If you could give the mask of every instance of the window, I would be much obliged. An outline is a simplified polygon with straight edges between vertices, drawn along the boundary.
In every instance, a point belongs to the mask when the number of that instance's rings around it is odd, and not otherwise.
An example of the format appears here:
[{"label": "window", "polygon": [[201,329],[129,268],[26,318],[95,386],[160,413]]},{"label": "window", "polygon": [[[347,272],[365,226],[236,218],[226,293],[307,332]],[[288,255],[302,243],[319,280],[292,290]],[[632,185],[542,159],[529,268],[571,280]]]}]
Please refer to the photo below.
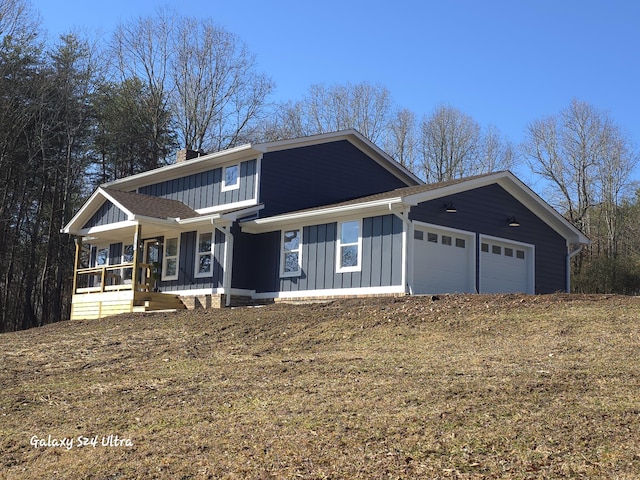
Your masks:
[{"label": "window", "polygon": [[222,191],[235,189],[239,188],[239,164],[227,166],[223,170],[223,174]]},{"label": "window", "polygon": [[504,255],[509,257],[513,257],[513,249],[508,247],[505,247],[504,250]]},{"label": "window", "polygon": [[176,280],[178,277],[178,265],[179,243],[179,239],[177,238],[169,238],[165,239],[162,275],[162,280]]},{"label": "window", "polygon": [[97,247],[96,252],[95,266],[97,267],[101,266],[105,266],[109,264],[109,247]]},{"label": "window", "polygon": [[484,252],[489,252],[489,245],[486,243],[482,243],[481,246],[481,251]]},{"label": "window", "polygon": [[492,245],[492,253],[500,255],[502,253],[502,249],[501,246],[497,245]]},{"label": "window", "polygon": [[[134,248],[133,244],[123,244],[122,261],[123,265],[124,264],[133,262]],[[124,283],[130,284],[131,283],[133,267],[124,267],[121,272],[121,275]]]},{"label": "window", "polygon": [[424,232],[419,230],[415,230],[414,233],[414,239],[419,240],[424,240]]},{"label": "window", "polygon": [[353,221],[343,222],[339,224],[339,231],[337,265],[337,272],[359,271],[361,267],[361,258],[360,221]]},{"label": "window", "polygon": [[441,243],[444,245],[451,246],[452,244],[452,237],[450,236],[442,235],[441,239]]},{"label": "window", "polygon": [[525,259],[525,251],[523,250],[516,250],[516,257],[519,259]]},{"label": "window", "polygon": [[464,248],[466,247],[466,243],[465,239],[461,238],[456,238],[456,242],[455,243],[456,247],[460,248]]},{"label": "window", "polygon": [[207,277],[212,275],[212,258],[213,232],[204,232],[198,233],[197,240],[195,270],[195,277]]},{"label": "window", "polygon": [[283,231],[282,238],[281,267],[281,276],[286,277],[300,275],[301,267],[301,256],[302,234],[301,230],[293,230]]},{"label": "window", "polygon": [[437,234],[428,232],[427,235],[427,241],[433,243],[437,243],[438,241],[438,236]]}]

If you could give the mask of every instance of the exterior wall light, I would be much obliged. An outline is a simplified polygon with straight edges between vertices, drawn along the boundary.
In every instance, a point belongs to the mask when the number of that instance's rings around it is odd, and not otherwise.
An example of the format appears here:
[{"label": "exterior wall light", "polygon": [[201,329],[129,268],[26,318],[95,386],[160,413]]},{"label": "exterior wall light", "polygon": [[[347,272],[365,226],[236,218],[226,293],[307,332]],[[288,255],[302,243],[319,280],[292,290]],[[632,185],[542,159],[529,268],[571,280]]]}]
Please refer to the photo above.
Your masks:
[{"label": "exterior wall light", "polygon": [[449,213],[456,213],[457,211],[456,207],[455,207],[451,201],[444,204],[445,211]]},{"label": "exterior wall light", "polygon": [[520,225],[520,223],[518,221],[515,216],[512,216],[507,218],[508,225],[511,227],[519,227]]}]

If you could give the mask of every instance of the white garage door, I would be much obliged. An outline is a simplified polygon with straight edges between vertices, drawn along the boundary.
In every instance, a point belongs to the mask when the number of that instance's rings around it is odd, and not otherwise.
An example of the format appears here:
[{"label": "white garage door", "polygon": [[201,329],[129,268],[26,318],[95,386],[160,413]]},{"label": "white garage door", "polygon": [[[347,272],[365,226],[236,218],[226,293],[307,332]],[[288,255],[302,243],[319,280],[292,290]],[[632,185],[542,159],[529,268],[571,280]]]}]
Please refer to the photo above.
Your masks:
[{"label": "white garage door", "polygon": [[490,237],[480,237],[480,284],[479,289],[481,293],[534,293],[534,277],[533,246]]},{"label": "white garage door", "polygon": [[416,225],[414,233],[414,251],[413,292],[417,294],[460,293],[475,292],[474,235],[467,232],[457,231],[428,226]]}]

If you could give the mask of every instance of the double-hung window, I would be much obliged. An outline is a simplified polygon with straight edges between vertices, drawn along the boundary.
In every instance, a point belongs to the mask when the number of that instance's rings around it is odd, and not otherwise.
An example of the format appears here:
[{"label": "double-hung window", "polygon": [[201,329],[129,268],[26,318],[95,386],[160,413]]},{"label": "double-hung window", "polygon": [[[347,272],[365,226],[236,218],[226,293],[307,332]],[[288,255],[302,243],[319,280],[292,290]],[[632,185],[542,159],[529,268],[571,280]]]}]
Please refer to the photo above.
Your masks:
[{"label": "double-hung window", "polygon": [[342,272],[359,271],[361,268],[361,222],[358,220],[338,223],[338,244],[337,267],[337,272]]},{"label": "double-hung window", "polygon": [[[124,244],[122,254],[122,264],[130,264],[133,262],[134,250],[134,244]],[[130,284],[132,280],[133,266],[123,267],[121,273],[122,279],[124,283]]]},{"label": "double-hung window", "polygon": [[286,230],[282,232],[281,270],[281,276],[284,277],[299,276],[301,271],[301,265],[302,229],[296,229],[294,230]]},{"label": "double-hung window", "polygon": [[195,277],[208,277],[212,275],[212,261],[213,257],[212,253],[213,237],[213,232],[198,232],[196,255],[195,270]]},{"label": "double-hung window", "polygon": [[178,279],[179,255],[179,237],[172,238],[166,238],[164,244],[163,266],[162,271],[162,280],[174,280]]},{"label": "double-hung window", "polygon": [[239,188],[239,184],[240,180],[239,176],[240,168],[239,164],[230,165],[223,168],[223,175],[221,191],[230,190]]}]

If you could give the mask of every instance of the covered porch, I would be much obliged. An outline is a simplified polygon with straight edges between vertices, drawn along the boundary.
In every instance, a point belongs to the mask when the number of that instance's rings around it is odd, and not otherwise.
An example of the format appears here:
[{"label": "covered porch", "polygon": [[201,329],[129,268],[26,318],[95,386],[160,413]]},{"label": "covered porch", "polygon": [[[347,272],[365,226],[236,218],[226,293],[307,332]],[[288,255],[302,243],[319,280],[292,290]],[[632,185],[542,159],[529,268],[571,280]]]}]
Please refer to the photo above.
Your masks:
[{"label": "covered porch", "polygon": [[[76,245],[71,312],[71,319],[96,319],[111,315],[124,313],[182,309],[186,308],[177,294],[158,292],[158,242],[159,230],[152,225],[145,225],[145,240],[142,235],[143,226],[139,223],[134,225],[125,225],[88,236],[76,236],[75,241]],[[119,247],[118,257],[120,261],[114,263],[113,246]]]}]

